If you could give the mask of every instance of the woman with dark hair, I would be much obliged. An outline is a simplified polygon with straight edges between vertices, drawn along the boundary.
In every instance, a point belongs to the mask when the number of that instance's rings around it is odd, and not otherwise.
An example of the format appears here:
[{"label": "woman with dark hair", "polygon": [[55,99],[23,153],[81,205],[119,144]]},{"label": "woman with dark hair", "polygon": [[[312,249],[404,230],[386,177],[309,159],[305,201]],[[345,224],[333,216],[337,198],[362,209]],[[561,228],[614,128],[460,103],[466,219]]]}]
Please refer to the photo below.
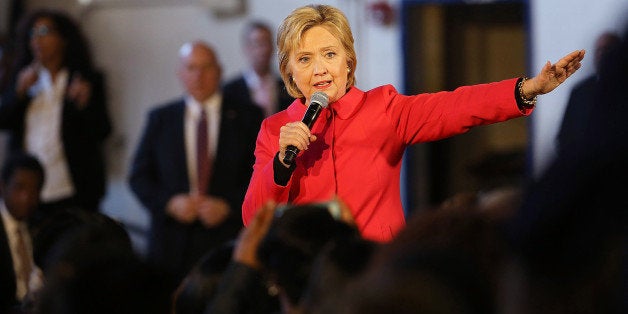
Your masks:
[{"label": "woman with dark hair", "polygon": [[58,208],[77,207],[96,211],[105,190],[105,173],[101,145],[112,129],[106,107],[105,91],[102,77],[94,68],[87,42],[78,25],[65,13],[47,9],[41,9],[24,16],[18,25],[15,50],[15,62],[12,67],[9,86],[3,91],[0,106],[0,128],[11,131],[10,150],[24,150],[34,155],[42,162],[47,174],[47,179],[42,190],[42,210],[37,216],[47,215]]}]

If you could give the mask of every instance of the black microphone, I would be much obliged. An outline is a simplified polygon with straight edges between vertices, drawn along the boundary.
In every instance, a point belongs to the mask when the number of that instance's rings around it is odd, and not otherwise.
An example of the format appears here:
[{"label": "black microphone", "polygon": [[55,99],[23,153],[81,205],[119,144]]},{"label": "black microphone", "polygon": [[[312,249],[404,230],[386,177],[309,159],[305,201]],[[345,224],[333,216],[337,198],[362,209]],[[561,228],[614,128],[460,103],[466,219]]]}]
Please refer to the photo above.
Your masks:
[{"label": "black microphone", "polygon": [[[323,92],[319,91],[312,94],[310,104],[307,109],[301,121],[310,129],[319,115],[322,109],[328,107],[328,96]],[[283,162],[288,165],[292,165],[296,156],[298,155],[299,149],[293,145],[289,145],[286,149],[285,156]]]}]

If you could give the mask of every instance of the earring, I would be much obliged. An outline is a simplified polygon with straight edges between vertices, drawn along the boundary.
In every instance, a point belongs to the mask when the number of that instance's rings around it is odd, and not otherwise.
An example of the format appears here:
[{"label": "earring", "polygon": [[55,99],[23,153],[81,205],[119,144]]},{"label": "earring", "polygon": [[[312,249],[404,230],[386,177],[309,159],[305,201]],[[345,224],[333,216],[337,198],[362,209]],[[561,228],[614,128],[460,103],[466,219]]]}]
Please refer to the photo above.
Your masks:
[{"label": "earring", "polygon": [[351,70],[348,66],[347,68],[347,71],[348,73],[352,71]]}]

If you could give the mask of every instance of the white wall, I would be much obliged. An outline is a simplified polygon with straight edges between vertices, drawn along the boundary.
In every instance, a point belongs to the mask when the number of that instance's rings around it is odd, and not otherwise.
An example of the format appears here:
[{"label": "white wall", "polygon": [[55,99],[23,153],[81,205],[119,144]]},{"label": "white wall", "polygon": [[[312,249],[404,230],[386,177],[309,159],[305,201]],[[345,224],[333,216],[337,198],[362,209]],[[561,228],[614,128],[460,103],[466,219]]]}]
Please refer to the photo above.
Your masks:
[{"label": "white wall", "polygon": [[[276,28],[287,14],[298,7],[312,2],[301,0],[248,0],[246,14],[223,18],[216,17],[205,7],[191,0],[178,5],[176,1],[159,1],[160,5],[149,5],[150,1],[139,1],[140,5],[130,5],[126,2],[113,0],[112,4],[95,6],[88,10],[84,10],[74,4],[64,3],[64,7],[79,18],[92,44],[97,64],[107,73],[110,110],[114,123],[115,133],[108,142],[109,189],[103,205],[105,213],[141,228],[147,228],[149,217],[131,193],[126,181],[130,163],[141,132],[144,126],[146,114],[154,106],[181,94],[181,89],[175,75],[176,53],[181,44],[188,40],[200,38],[213,44],[223,65],[225,80],[238,74],[245,62],[241,53],[239,40],[241,29],[249,18],[258,18],[268,21]],[[389,82],[401,89],[400,48],[398,24],[386,27],[373,24],[364,18],[368,1],[357,0],[318,1],[333,5],[344,11],[350,21],[356,42],[356,50],[358,59],[357,86],[363,89],[367,89]],[[142,238],[134,237],[139,250],[144,249]],[[53,0],[38,0],[33,3],[54,4]]]},{"label": "white wall", "polygon": [[531,45],[532,49],[531,68],[535,71],[529,75],[535,75],[547,60],[554,62],[567,53],[579,49],[584,49],[588,52],[583,61],[583,67],[566,82],[550,94],[539,97],[537,109],[533,114],[532,143],[534,167],[534,173],[538,176],[553,158],[555,153],[555,140],[570,91],[573,85],[593,72],[593,45],[596,38],[600,33],[606,30],[614,30],[622,33],[628,10],[628,0],[531,0]]}]

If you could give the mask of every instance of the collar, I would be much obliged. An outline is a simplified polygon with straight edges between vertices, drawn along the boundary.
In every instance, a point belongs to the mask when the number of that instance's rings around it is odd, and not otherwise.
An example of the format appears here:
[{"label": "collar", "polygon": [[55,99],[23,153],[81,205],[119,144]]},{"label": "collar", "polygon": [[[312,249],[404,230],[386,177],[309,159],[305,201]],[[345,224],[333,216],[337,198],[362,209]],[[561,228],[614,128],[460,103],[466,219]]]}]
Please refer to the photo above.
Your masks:
[{"label": "collar", "polygon": [[217,112],[220,108],[222,100],[222,95],[220,92],[216,92],[211,96],[207,99],[201,103],[192,97],[188,95],[185,97],[185,101],[187,109],[195,116],[200,115],[201,107],[207,112]]},{"label": "collar", "polygon": [[29,89],[29,96],[34,97],[41,93],[45,91],[51,91],[53,90],[62,91],[66,88],[69,75],[69,71],[65,68],[60,69],[55,78],[53,78],[50,72],[46,68],[42,67],[38,70],[38,79]]},{"label": "collar", "polygon": [[247,86],[249,86],[249,88],[256,88],[262,85],[262,81],[270,82],[273,82],[275,76],[270,72],[263,76],[259,76],[252,68],[245,71],[243,73],[243,77],[245,81]]},{"label": "collar", "polygon": [[352,86],[347,93],[338,100],[330,104],[329,106],[334,112],[338,118],[345,120],[351,118],[359,109],[362,105],[366,96],[366,94],[361,90],[354,86]]}]

